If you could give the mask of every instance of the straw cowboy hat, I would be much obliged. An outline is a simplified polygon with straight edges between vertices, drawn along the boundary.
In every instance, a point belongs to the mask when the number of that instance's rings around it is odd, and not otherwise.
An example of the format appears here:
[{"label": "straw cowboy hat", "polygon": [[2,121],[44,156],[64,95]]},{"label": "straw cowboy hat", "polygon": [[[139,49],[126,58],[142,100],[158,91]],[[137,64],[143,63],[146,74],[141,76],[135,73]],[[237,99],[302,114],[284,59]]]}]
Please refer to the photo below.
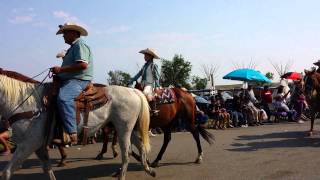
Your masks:
[{"label": "straw cowboy hat", "polygon": [[155,59],[160,59],[158,55],[156,53],[154,49],[149,48],[139,51],[139,53],[152,55],[154,58]]},{"label": "straw cowboy hat", "polygon": [[317,60],[319,61],[312,63],[315,65],[320,66],[320,60]]},{"label": "straw cowboy hat", "polygon": [[68,22],[63,25],[59,25],[59,29],[60,28],[57,32],[56,35],[63,34],[63,31],[66,30],[72,30],[77,31],[79,32],[81,36],[87,36],[88,34],[87,30],[85,28],[78,24],[76,23]]}]

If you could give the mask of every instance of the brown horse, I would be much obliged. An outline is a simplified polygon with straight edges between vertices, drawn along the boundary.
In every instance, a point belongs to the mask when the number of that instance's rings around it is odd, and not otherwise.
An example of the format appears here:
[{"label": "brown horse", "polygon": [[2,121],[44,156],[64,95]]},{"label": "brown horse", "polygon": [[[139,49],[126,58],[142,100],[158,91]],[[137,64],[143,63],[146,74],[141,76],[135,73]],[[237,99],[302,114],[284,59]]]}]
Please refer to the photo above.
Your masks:
[{"label": "brown horse", "polygon": [[309,131],[309,135],[312,136],[313,134],[314,121],[318,112],[320,112],[320,73],[316,72],[315,69],[310,71],[305,70],[304,86],[305,96],[311,111],[311,126]]},{"label": "brown horse", "polygon": [[[214,137],[213,135],[200,126],[196,126],[195,121],[195,110],[196,112],[195,105],[196,107],[195,101],[191,94],[185,91],[180,88],[172,88],[176,97],[176,101],[172,103],[168,104],[159,104],[158,107],[160,111],[158,116],[151,116],[150,128],[160,128],[164,133],[164,141],[160,151],[158,155],[151,165],[153,167],[159,167],[159,162],[162,158],[171,139],[171,132],[173,127],[177,122],[179,118],[185,122],[187,130],[189,130],[193,136],[196,142],[198,150],[198,154],[197,158],[195,162],[197,163],[201,163],[203,154],[199,136],[199,133],[210,145],[213,143]],[[137,82],[135,88],[142,90],[142,86]],[[133,157],[139,160],[139,158],[136,153],[132,152]]]}]

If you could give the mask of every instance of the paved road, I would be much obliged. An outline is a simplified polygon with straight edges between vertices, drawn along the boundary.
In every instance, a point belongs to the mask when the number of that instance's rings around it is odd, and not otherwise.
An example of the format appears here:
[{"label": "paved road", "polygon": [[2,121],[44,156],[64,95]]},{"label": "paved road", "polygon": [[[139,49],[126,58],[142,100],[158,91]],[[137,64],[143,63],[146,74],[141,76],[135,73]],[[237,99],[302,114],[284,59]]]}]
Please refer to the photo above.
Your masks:
[{"label": "paved road", "polygon": [[[162,162],[162,166],[156,169],[157,174],[157,178],[152,178],[146,175],[142,170],[140,164],[132,159],[127,175],[127,179],[169,180],[174,179],[192,180],[195,179],[219,179],[223,180],[246,179],[252,180],[263,179],[320,179],[320,134],[310,138],[306,136],[306,131],[309,127],[309,123],[302,124],[290,123],[292,124],[284,123],[283,124],[267,125],[256,127],[242,128],[223,130],[209,130],[216,136],[216,142],[212,147],[202,141],[204,152],[204,161],[201,165],[193,163],[197,154],[196,145],[189,133],[175,133]],[[69,159],[69,166],[62,168],[56,167],[58,156],[57,150],[50,151],[50,154],[53,159],[55,173],[58,179],[78,180],[87,179],[93,180],[112,179],[111,174],[119,168],[120,158],[112,159],[109,152],[103,161],[92,160],[98,152],[101,144],[97,144],[84,147],[73,147],[68,149]],[[30,180],[45,179],[40,170],[38,161],[33,154],[23,165],[23,169],[18,170],[12,180]],[[152,137],[152,152],[150,156],[152,160],[160,148],[162,141],[162,135],[156,137]],[[0,164],[0,170],[2,170],[7,159],[1,157]],[[320,128],[319,123],[316,128]]]}]

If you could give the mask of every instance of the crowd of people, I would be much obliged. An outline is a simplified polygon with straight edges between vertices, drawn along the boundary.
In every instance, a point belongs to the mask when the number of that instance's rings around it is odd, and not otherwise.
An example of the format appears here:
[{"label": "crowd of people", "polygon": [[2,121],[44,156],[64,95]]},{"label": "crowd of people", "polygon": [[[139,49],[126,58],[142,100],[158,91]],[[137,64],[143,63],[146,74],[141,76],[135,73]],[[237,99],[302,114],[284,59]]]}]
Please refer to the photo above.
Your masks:
[{"label": "crowd of people", "polygon": [[220,91],[215,95],[210,97],[211,104],[207,107],[198,108],[196,119],[199,124],[203,124],[208,123],[208,128],[222,129],[236,127],[244,127],[261,125],[267,123],[279,122],[279,119],[285,119],[291,122],[303,123],[307,119],[302,113],[308,108],[303,91],[303,85],[301,80],[295,80],[291,87],[284,85],[280,85],[276,88],[271,88],[265,85],[261,91],[259,88],[253,89],[250,84],[247,89],[241,89],[233,92],[233,99],[224,99]]}]

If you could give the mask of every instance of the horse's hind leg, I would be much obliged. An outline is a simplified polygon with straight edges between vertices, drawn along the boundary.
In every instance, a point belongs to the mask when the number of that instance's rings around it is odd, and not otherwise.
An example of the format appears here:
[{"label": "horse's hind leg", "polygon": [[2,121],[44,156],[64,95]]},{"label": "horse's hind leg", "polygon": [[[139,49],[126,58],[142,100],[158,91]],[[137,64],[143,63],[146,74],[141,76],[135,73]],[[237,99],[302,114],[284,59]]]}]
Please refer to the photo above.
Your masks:
[{"label": "horse's hind leg", "polygon": [[[153,177],[157,176],[156,175],[155,171],[151,168],[149,167],[147,158],[147,154],[144,147],[143,148],[143,144],[141,139],[136,133],[138,132],[134,132],[132,135],[132,142],[139,150],[141,156],[139,160],[140,160],[142,165],[143,165],[144,169],[147,173]],[[136,153],[132,152],[132,155]],[[138,158],[136,157],[135,157],[136,159]],[[138,155],[133,155],[136,156]]]},{"label": "horse's hind leg", "polygon": [[158,167],[159,165],[159,161],[161,160],[164,153],[165,152],[168,145],[171,140],[171,128],[169,127],[167,128],[162,128],[162,129],[164,133],[164,141],[160,151],[157,157],[153,162],[151,165],[151,167]]},{"label": "horse's hind leg", "polygon": [[[122,134],[118,130],[119,134],[119,144],[121,149],[122,161],[122,166],[119,173],[119,178],[120,180],[124,180],[125,178],[125,174],[126,174],[129,162],[129,157],[130,143],[131,145],[130,138],[131,134],[129,130],[126,130],[122,129]],[[116,175],[118,175],[117,173]]]},{"label": "horse's hind leg", "polygon": [[47,174],[50,179],[51,180],[56,180],[55,176],[52,169],[49,157],[48,150],[44,147],[42,147],[35,152],[38,157],[42,162],[43,163],[42,167],[43,165],[43,170],[45,174]]},{"label": "horse's hind leg", "polygon": [[190,128],[190,131],[193,136],[194,140],[195,139],[197,146],[198,152],[198,156],[195,162],[196,163],[202,163],[202,161],[203,157],[202,159],[203,154],[200,140],[199,132],[197,128],[195,128],[194,124],[193,127]]}]

